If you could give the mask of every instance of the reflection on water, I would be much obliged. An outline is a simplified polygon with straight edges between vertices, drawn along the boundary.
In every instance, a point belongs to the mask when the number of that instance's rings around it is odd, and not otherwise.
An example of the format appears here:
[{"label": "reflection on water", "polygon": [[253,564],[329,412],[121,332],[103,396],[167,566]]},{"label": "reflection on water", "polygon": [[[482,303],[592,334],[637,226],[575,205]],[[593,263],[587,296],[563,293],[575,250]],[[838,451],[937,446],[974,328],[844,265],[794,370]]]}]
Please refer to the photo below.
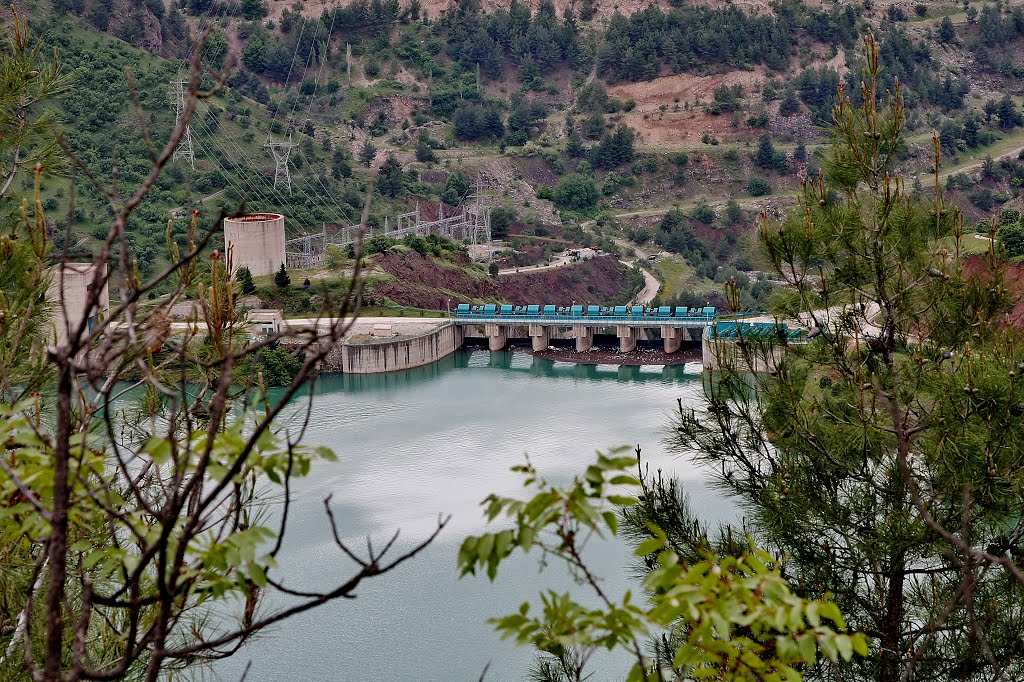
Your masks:
[{"label": "reflection on water", "polygon": [[470,367],[485,367],[544,377],[603,380],[608,379],[631,382],[646,381],[669,381],[692,380],[698,377],[699,365],[642,366],[577,364],[555,361],[533,356],[527,353],[510,351],[495,353],[484,351],[460,351],[432,364],[400,372],[369,374],[330,374],[319,377],[316,386],[317,393],[330,393],[338,391],[373,391],[415,385],[445,376],[454,370]]},{"label": "reflection on water", "polygon": [[[410,680],[423,681],[476,680],[489,661],[488,682],[523,680],[532,652],[498,640],[486,619],[512,610],[544,588],[567,589],[572,585],[563,571],[538,572],[536,555],[509,563],[494,585],[480,579],[457,579],[455,553],[464,535],[483,529],[479,503],[488,493],[522,494],[521,481],[507,470],[527,454],[550,481],[562,482],[584,469],[596,449],[640,444],[650,465],[679,475],[695,504],[711,521],[731,516],[726,503],[703,485],[691,462],[668,453],[661,442],[677,399],[692,403],[700,390],[699,367],[627,367],[559,363],[518,352],[460,352],[430,366],[392,374],[324,376],[316,383],[307,443],[332,446],[340,461],[318,464],[309,478],[298,482],[280,572],[288,586],[302,590],[342,583],[352,567],[330,540],[322,500],[330,494],[342,536],[363,547],[368,533],[379,541],[399,527],[406,544],[431,532],[439,513],[451,514],[451,525],[427,551],[392,574],[359,587],[357,599],[335,603],[290,621],[217,669],[222,680],[238,679],[248,659],[253,662],[247,680]],[[613,541],[589,546],[589,560],[606,579],[605,589],[619,595],[630,585],[628,549]],[[620,659],[606,659],[594,681],[621,679],[625,663]]]}]

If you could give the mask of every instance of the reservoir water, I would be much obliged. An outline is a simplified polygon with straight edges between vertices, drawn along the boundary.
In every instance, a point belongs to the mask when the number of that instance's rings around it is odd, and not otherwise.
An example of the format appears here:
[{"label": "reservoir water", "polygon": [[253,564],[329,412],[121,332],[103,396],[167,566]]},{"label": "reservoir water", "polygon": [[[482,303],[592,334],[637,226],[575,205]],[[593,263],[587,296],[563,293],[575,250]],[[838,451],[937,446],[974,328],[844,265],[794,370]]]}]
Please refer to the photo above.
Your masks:
[{"label": "reservoir water", "polygon": [[[330,493],[341,534],[354,548],[365,548],[368,534],[379,547],[397,529],[401,529],[400,548],[432,531],[439,513],[452,516],[447,529],[424,553],[385,576],[363,583],[355,600],[339,600],[283,623],[216,667],[213,678],[238,681],[248,664],[248,682],[409,680],[419,682],[477,681],[487,665],[487,682],[525,680],[534,652],[500,640],[485,619],[512,612],[525,599],[536,604],[538,591],[573,587],[564,569],[555,565],[540,573],[537,554],[527,555],[505,566],[493,584],[482,578],[458,579],[454,557],[464,536],[484,529],[479,503],[488,493],[521,494],[521,480],[508,469],[528,455],[544,476],[557,483],[568,480],[594,458],[594,451],[618,445],[642,446],[645,461],[682,478],[696,508],[711,520],[730,517],[728,502],[704,485],[700,472],[685,458],[668,452],[664,441],[677,400],[694,405],[701,386],[698,366],[629,368],[557,364],[517,352],[462,351],[434,365],[392,374],[327,376],[317,382],[306,443],[333,447],[340,459],[335,463],[317,463],[308,478],[297,481],[280,575],[294,589],[326,588],[343,582],[353,567],[333,543],[322,503]],[[587,559],[614,595],[635,588],[628,548],[618,541],[592,543]],[[594,681],[622,679],[629,663],[621,658],[605,657]]]}]

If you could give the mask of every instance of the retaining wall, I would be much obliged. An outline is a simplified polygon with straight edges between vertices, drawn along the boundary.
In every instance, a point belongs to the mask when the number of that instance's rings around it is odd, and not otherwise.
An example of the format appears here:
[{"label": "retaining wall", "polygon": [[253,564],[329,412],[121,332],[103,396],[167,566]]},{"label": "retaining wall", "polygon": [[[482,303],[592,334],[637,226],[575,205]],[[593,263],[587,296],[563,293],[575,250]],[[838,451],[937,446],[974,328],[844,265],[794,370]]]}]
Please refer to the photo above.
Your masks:
[{"label": "retaining wall", "polygon": [[461,328],[449,322],[437,329],[417,336],[358,343],[342,342],[324,360],[321,370],[327,372],[339,372],[355,374],[366,374],[397,371],[427,365],[451,354],[462,345],[463,338]]}]

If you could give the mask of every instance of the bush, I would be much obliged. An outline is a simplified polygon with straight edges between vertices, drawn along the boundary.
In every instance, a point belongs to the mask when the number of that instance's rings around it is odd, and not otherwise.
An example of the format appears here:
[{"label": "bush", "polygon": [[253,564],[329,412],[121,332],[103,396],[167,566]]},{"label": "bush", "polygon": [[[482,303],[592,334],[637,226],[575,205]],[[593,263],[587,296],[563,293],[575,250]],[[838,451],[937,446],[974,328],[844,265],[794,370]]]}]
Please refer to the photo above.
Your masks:
[{"label": "bush", "polygon": [[754,197],[758,197],[767,195],[772,193],[772,187],[765,179],[758,176],[753,176],[746,182],[746,188],[749,194]]},{"label": "bush", "polygon": [[585,210],[595,206],[598,198],[598,192],[590,177],[575,173],[564,177],[559,184],[556,194],[558,203],[568,208],[576,210]]},{"label": "bush", "polygon": [[716,215],[714,211],[705,199],[701,198],[698,201],[691,215],[693,219],[705,224],[710,224],[714,222]]},{"label": "bush", "polygon": [[995,205],[995,198],[991,189],[987,187],[982,187],[972,192],[968,196],[969,201],[975,206],[983,210],[989,210]]},{"label": "bush", "polygon": [[1018,223],[1007,225],[1000,228],[997,233],[997,241],[1007,257],[1014,259],[1018,259],[1024,257],[1024,224]]}]

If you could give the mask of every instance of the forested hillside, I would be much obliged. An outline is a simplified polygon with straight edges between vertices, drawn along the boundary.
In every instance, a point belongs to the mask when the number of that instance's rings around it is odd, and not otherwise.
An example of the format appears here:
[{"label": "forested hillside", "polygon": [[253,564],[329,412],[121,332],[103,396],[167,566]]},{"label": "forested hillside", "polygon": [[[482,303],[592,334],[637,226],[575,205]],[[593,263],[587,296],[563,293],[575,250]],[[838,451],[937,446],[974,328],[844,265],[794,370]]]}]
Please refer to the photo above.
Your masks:
[{"label": "forested hillside", "polygon": [[[378,0],[328,6],[306,2],[190,0],[186,2],[64,0],[29,12],[44,47],[55,48],[75,84],[65,95],[60,110],[69,146],[99,177],[134,183],[149,163],[144,128],[155,141],[166,137],[174,120],[172,81],[181,76],[194,39],[208,30],[202,53],[211,87],[220,73],[226,82],[216,95],[200,103],[192,127],[195,168],[179,158],[132,220],[132,252],[143,272],[151,272],[166,252],[161,226],[174,215],[177,235],[191,209],[213,221],[221,208],[280,211],[293,235],[356,222],[365,202],[368,179],[376,184],[370,222],[375,229],[415,204],[443,201],[453,207],[482,190],[498,216],[495,230],[504,263],[533,264],[567,245],[590,246],[649,261],[668,299],[681,293],[705,299],[719,290],[721,267],[755,273],[759,265],[749,248],[751,218],[758,210],[779,211],[805,178],[817,175],[816,148],[824,141],[839,87],[857,103],[864,50],[858,37],[870,29],[879,37],[884,83],[891,90],[898,80],[908,105],[909,136],[898,162],[911,176],[929,172],[932,129],[940,135],[947,189],[975,223],[1016,205],[1022,179],[1017,153],[1024,145],[1019,55],[1024,47],[1024,6],[1011,2],[833,4],[790,0],[767,3],[681,2],[615,9],[592,0],[573,7],[542,0],[533,7],[518,1],[484,7],[475,0],[444,5]],[[110,211],[84,191],[86,178],[81,177],[73,213],[54,222],[55,237],[61,239],[69,217],[73,248],[88,250]],[[294,142],[288,163],[293,188],[286,192],[266,144],[270,140]],[[71,189],[55,178],[44,187],[47,205],[55,208]],[[750,306],[764,304],[764,286],[746,290]]]}]

